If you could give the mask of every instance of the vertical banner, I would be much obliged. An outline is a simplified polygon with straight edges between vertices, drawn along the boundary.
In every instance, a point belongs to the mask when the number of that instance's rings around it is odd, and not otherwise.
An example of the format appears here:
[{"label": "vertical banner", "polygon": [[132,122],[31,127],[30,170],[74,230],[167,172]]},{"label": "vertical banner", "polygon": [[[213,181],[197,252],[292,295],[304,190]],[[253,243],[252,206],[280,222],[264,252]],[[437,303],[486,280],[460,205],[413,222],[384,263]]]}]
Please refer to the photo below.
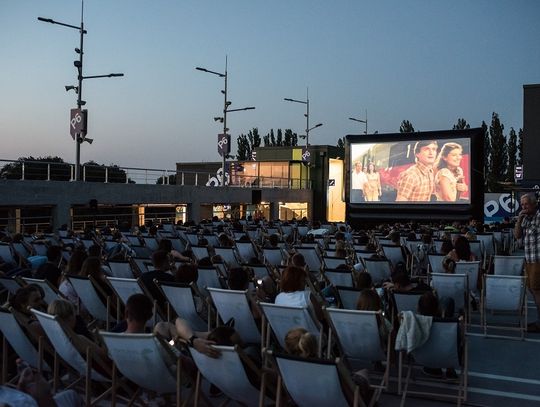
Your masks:
[{"label": "vertical banner", "polygon": [[218,152],[221,156],[225,156],[229,154],[230,152],[230,142],[231,138],[230,135],[226,134],[218,134],[217,148]]}]

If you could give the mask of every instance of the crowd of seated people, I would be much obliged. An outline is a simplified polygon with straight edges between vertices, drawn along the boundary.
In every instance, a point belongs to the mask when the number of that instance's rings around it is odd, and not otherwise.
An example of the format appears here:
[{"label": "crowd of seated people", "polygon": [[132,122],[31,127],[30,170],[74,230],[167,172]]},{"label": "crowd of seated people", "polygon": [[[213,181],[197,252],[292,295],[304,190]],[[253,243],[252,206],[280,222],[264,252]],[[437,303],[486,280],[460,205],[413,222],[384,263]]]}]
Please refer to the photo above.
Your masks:
[{"label": "crowd of seated people", "polygon": [[[420,248],[424,255],[436,252],[434,237],[444,239],[440,252],[446,256],[443,260],[447,272],[452,272],[452,262],[475,260],[464,234],[478,231],[468,224],[465,230],[453,224],[452,229],[410,224],[381,225],[378,229],[354,231],[347,225],[310,224],[305,220],[295,222],[213,221],[167,227],[151,225],[145,233],[145,228],[90,231],[80,235],[68,233],[66,238],[40,236],[47,244],[46,261],[34,270],[23,269],[27,275],[46,281],[57,290],[59,298],[46,306],[41,287],[21,282],[21,288],[10,298],[9,308],[32,339],[36,341],[43,333],[30,309],[47,310],[73,332],[76,346],[81,352],[90,346],[96,354],[111,363],[95,328],[106,329],[104,324],[95,326],[66,276],[91,277],[104,305],[116,295],[107,278],[113,274],[108,261],[123,260],[130,262],[133,278],[138,280],[144,293],[132,295],[124,306],[123,317],[112,330],[116,332],[136,333],[153,332],[172,342],[175,348],[178,342],[193,347],[210,357],[220,357],[213,344],[244,344],[232,327],[222,327],[202,332],[194,331],[181,315],[160,315],[161,322],[152,327],[148,325],[154,313],[154,301],[163,311],[167,300],[159,286],[159,282],[173,282],[194,285],[193,298],[200,317],[207,320],[209,301],[197,288],[199,266],[214,268],[221,288],[246,291],[252,315],[259,330],[264,316],[258,302],[272,302],[276,304],[308,308],[316,320],[326,325],[323,306],[337,306],[332,300],[337,288],[324,278],[324,262],[319,270],[309,270],[303,255],[296,252],[295,246],[314,245],[321,259],[327,250],[332,250],[336,257],[344,259],[342,270],[351,273],[352,284],[358,291],[357,310],[381,311],[379,326],[380,336],[386,340],[399,321],[392,306],[391,296],[393,292],[417,292],[426,294],[418,308],[419,313],[453,316],[454,312],[442,311],[448,309],[447,299],[437,298],[428,282],[427,263],[419,259]],[[368,251],[371,258],[385,259],[380,241],[388,241],[401,247],[405,262],[392,265],[389,279],[374,286],[372,276],[358,253]],[[318,340],[305,331],[297,329],[289,332],[285,340],[287,352],[304,357],[315,357]],[[263,247],[279,248],[285,252],[281,267],[268,264],[263,253]],[[215,236],[216,247],[232,248],[239,266],[228,263],[215,253],[209,237]],[[197,246],[207,247],[208,256],[199,259],[193,255],[187,234],[197,234]],[[245,260],[236,249],[236,242],[252,242],[255,256]],[[181,350],[179,354],[184,360],[188,377],[194,380],[196,371],[188,352]],[[263,278],[256,278],[251,266],[265,266],[269,273]],[[298,233],[299,225],[319,230],[327,228],[324,234]],[[425,303],[434,298],[437,302],[436,310],[426,311]],[[155,250],[144,244],[146,239],[155,239]],[[144,268],[134,260],[141,256],[146,260]],[[215,326],[231,321],[208,321]],[[465,232],[453,240],[451,233]],[[84,245],[82,240],[90,240],[92,244]],[[447,376],[453,376],[452,370],[447,370]],[[257,366],[263,366],[258,359]]]}]

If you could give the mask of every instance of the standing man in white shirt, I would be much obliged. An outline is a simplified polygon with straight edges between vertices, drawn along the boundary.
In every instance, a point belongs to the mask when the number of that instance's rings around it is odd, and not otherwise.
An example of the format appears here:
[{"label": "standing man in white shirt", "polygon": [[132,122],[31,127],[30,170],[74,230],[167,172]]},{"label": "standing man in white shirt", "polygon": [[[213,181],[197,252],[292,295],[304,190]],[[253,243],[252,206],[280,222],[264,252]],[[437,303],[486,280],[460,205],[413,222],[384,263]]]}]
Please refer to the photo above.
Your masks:
[{"label": "standing man in white shirt", "polygon": [[351,203],[363,202],[365,201],[364,192],[364,186],[367,182],[367,175],[363,171],[363,167],[361,161],[357,161],[354,163],[354,167],[351,173]]}]

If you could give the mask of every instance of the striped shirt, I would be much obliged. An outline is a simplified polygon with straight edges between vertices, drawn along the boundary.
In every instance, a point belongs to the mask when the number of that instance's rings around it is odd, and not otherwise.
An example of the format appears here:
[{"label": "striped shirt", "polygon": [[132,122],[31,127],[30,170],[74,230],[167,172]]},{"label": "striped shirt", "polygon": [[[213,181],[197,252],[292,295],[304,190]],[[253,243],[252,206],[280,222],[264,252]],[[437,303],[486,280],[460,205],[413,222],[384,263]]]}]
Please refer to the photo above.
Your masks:
[{"label": "striped shirt", "polygon": [[525,258],[527,263],[536,263],[540,262],[540,240],[538,235],[540,227],[540,212],[538,209],[533,215],[527,216],[523,219],[521,225],[523,232],[523,241],[525,254]]},{"label": "striped shirt", "polygon": [[418,162],[400,174],[397,185],[398,189],[396,201],[407,201],[411,202],[418,201],[430,201],[430,199],[434,189],[434,173],[433,168],[425,165],[420,162]]}]

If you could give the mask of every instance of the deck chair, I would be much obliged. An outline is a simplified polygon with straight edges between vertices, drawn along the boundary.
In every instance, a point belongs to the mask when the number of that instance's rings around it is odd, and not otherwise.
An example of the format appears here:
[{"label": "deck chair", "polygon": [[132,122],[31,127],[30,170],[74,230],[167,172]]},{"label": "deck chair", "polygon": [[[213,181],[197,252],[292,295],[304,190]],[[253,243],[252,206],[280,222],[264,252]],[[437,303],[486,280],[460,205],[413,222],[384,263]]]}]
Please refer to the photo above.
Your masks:
[{"label": "deck chair", "polygon": [[197,267],[198,273],[198,277],[196,283],[200,294],[204,297],[209,297],[208,288],[223,288],[218,271],[214,266],[206,267]]},{"label": "deck chair", "polygon": [[319,274],[323,267],[323,263],[318,251],[316,248],[307,247],[303,246],[295,246],[294,248],[295,252],[303,255],[307,266],[308,266],[309,272]]},{"label": "deck chair", "polygon": [[441,250],[444,240],[442,239],[433,239],[434,246],[435,248],[435,252],[440,254]]},{"label": "deck chair", "polygon": [[27,259],[30,255],[31,254],[27,248],[24,244],[20,242],[15,242],[17,243],[12,243],[12,247],[14,252],[21,258]]},{"label": "deck chair", "polygon": [[280,347],[285,350],[285,336],[291,328],[302,327],[318,338],[319,348],[319,355],[322,355],[322,337],[323,329],[319,322],[313,318],[308,309],[309,308],[286,306],[261,302],[259,304],[264,314],[265,319],[268,323],[269,327],[267,326],[263,327],[263,333],[266,337],[262,336],[263,342],[263,348],[269,346],[271,330],[272,331]]},{"label": "deck chair", "polygon": [[283,253],[281,248],[263,248],[263,256],[266,264],[268,264],[274,267],[279,267],[286,258]]},{"label": "deck chair", "polygon": [[112,382],[109,379],[98,372],[92,366],[94,363],[99,364],[101,369],[106,372],[110,370],[105,362],[97,357],[97,355],[92,355],[90,350],[87,348],[85,358],[81,354],[74,346],[71,338],[74,333],[60,323],[57,317],[32,309],[32,311],[38,320],[55,351],[55,364],[54,368],[55,376],[54,382],[57,383],[57,376],[58,372],[56,354],[60,356],[64,362],[78,373],[79,377],[70,387],[84,379],[85,383],[85,401],[87,406],[94,405],[113,391],[111,386],[103,393],[93,400],[92,399],[91,381],[93,380],[108,385]]},{"label": "deck chair", "polygon": [[437,273],[441,274],[446,272],[443,266],[443,259],[447,256],[440,254],[431,254],[431,253],[427,255],[428,259],[429,271],[432,273]]},{"label": "deck chair", "polygon": [[339,266],[345,264],[347,264],[347,259],[341,257],[323,256],[323,260],[324,268],[327,269],[335,269]]},{"label": "deck chair", "polygon": [[[132,257],[128,260],[132,263],[131,264],[132,275],[138,275],[143,274],[149,271],[151,267],[153,267],[151,260],[146,258]],[[132,277],[125,277],[128,278],[134,278]]]},{"label": "deck chair", "polygon": [[350,270],[334,269],[324,269],[324,276],[328,282],[334,286],[353,287],[353,275]]},{"label": "deck chair", "polygon": [[[434,320],[432,324],[428,340],[422,345],[411,352],[408,359],[408,367],[404,387],[402,394],[401,407],[405,405],[407,394],[423,395],[430,398],[447,398],[456,399],[458,407],[467,399],[468,373],[468,365],[467,344],[464,330],[461,319],[459,321],[455,320]],[[450,368],[448,367],[460,368],[459,382],[457,386],[457,394],[452,394],[444,393],[439,389],[437,393],[415,390],[416,391],[409,390],[409,386],[411,379],[412,368],[415,366],[420,366]],[[399,378],[401,374],[403,366],[402,358],[400,358]]]},{"label": "deck chair", "polygon": [[0,244],[0,258],[6,263],[16,265],[18,264],[18,261],[15,259],[12,248],[9,244],[1,243]]},{"label": "deck chair", "polygon": [[210,256],[207,246],[200,246],[192,245],[191,248],[193,255],[197,261],[199,261],[204,258]]},{"label": "deck chair", "polygon": [[362,261],[364,259],[368,259],[372,257],[372,256],[376,254],[376,251],[370,250],[355,250],[355,254],[356,258],[358,261]]},{"label": "deck chair", "polygon": [[481,262],[479,261],[463,262],[465,261],[459,261],[455,263],[455,267],[454,274],[468,274],[468,282],[469,290],[473,293],[477,293],[477,284],[480,267]]},{"label": "deck chair", "polygon": [[[7,343],[9,343],[19,358],[27,362],[31,367],[37,369],[40,373],[42,370],[51,371],[50,367],[45,363],[41,354],[43,345],[41,339],[37,349],[20,326],[14,316],[10,311],[0,307],[0,330],[3,336],[2,349],[2,375],[0,383],[7,383],[8,353],[8,348]],[[11,382],[18,379],[18,374]]]},{"label": "deck chair", "polygon": [[43,300],[48,304],[57,299],[61,298],[61,294],[59,292],[48,280],[34,279],[35,278],[22,277],[22,280],[27,284],[33,284],[37,285],[42,288],[45,294]]},{"label": "deck chair", "polygon": [[472,255],[473,253],[475,257],[475,258],[481,261],[483,266],[487,260],[484,254],[484,250],[482,241],[478,240],[470,240],[469,243]]},{"label": "deck chair", "polygon": [[258,258],[258,254],[257,251],[252,242],[236,242],[236,248],[240,258],[243,263],[247,263],[251,261],[251,259],[256,258]]},{"label": "deck chair", "polygon": [[[186,320],[192,328],[193,330],[203,332],[210,330],[210,325],[202,318],[198,315],[196,308],[192,285],[189,285],[162,281],[157,284],[161,289],[168,302],[168,306],[172,307],[178,317]],[[168,320],[170,320],[170,312],[168,312],[169,317]]]},{"label": "deck chair", "polygon": [[423,293],[411,292],[402,292],[392,291],[393,301],[396,307],[396,315],[403,311],[409,311],[416,312],[417,308],[418,302]]},{"label": "deck chair", "polygon": [[202,238],[206,239],[208,243],[211,247],[215,247],[220,245],[218,238],[219,237],[215,234],[203,234]]},{"label": "deck chair", "polygon": [[213,288],[208,288],[212,300],[222,321],[226,322],[234,317],[234,327],[244,342],[252,344],[261,344],[261,335],[255,323],[248,298],[248,294],[247,290],[242,291]]},{"label": "deck chair", "polygon": [[364,259],[364,263],[366,271],[371,275],[372,279],[374,285],[381,285],[383,281],[389,280],[391,277],[391,267],[389,261],[386,259]]},{"label": "deck chair", "polygon": [[139,246],[141,245],[141,241],[137,235],[125,235],[125,237],[128,241],[130,246]]},{"label": "deck chair", "polygon": [[496,324],[490,324],[490,326],[500,329],[511,330],[518,330],[521,335],[521,339],[523,339],[527,326],[526,286],[524,277],[520,276],[494,275],[485,275],[481,299],[482,309],[482,324],[484,332],[484,336],[487,336],[488,320],[488,311],[501,311],[507,313],[516,313],[519,319],[519,323],[518,327]]},{"label": "deck chair", "polygon": [[468,320],[470,320],[468,295],[469,291],[468,286],[468,276],[465,274],[434,273],[433,273],[432,272],[431,277],[432,286],[439,298],[447,297],[454,299],[455,310],[459,312],[461,309],[468,316]]},{"label": "deck chair", "polygon": [[245,267],[246,267],[250,268],[253,272],[253,276],[255,280],[260,279],[262,279],[269,276],[271,274],[270,273],[267,266],[265,265],[246,264]]},{"label": "deck chair", "polygon": [[237,267],[241,266],[236,256],[235,251],[233,247],[214,247],[215,254],[220,256],[224,262],[228,265],[229,268]]},{"label": "deck chair", "polygon": [[[276,354],[275,361],[279,371],[277,396],[276,405],[282,405],[281,394],[281,386],[282,382],[295,404],[300,407],[322,407],[331,406],[336,407],[359,406],[366,406],[361,398],[358,386],[354,385],[346,369],[339,358],[334,361],[326,360],[316,360]],[[345,386],[354,397],[351,401],[344,391]]]},{"label": "deck chair", "polygon": [[157,239],[154,237],[143,237],[144,246],[152,252],[158,250],[159,245]]},{"label": "deck chair", "polygon": [[134,278],[134,274],[131,265],[129,261],[110,261],[107,263],[111,271],[113,277],[122,278]]},{"label": "deck chair", "polygon": [[409,263],[408,259],[404,257],[402,247],[392,244],[388,245],[384,244],[380,246],[385,256],[390,262],[393,268],[400,262],[404,263],[408,267]]},{"label": "deck chair", "polygon": [[503,275],[522,276],[523,274],[525,259],[523,256],[504,256],[494,255],[493,258],[493,270],[495,275]]},{"label": "deck chair", "polygon": [[198,369],[197,379],[195,393],[195,406],[197,406],[201,391],[201,376],[222,390],[227,398],[226,402],[221,404],[223,406],[231,400],[238,402],[240,405],[251,406],[262,406],[274,403],[267,398],[264,398],[264,393],[255,387],[249,380],[243,363],[247,364],[253,372],[258,372],[258,370],[250,359],[244,355],[239,346],[213,346],[221,352],[220,358],[211,358],[206,355],[199,352],[192,347],[188,348]]},{"label": "deck chair", "polygon": [[10,295],[14,295],[17,291],[17,290],[21,288],[21,285],[19,280],[15,278],[11,277],[0,277],[0,285],[1,285],[8,291]]},{"label": "deck chair", "polygon": [[[382,312],[349,310],[343,310],[332,308],[325,308],[326,314],[329,324],[329,350],[331,346],[332,331],[333,332],[345,359],[353,370],[371,367],[372,362],[377,361],[384,362],[385,368],[381,382],[371,386],[376,390],[369,405],[373,405],[378,399],[382,391],[387,389],[388,385],[390,364],[390,331],[385,344],[381,339],[379,328],[379,321],[384,324],[383,319]],[[359,327],[361,327],[362,335],[357,334]]]},{"label": "deck chair", "polygon": [[495,245],[495,238],[493,234],[492,233],[489,233],[485,234],[477,234],[476,236],[477,240],[481,241],[482,243],[483,252],[485,261],[489,261],[489,260],[492,256],[496,254]]},{"label": "deck chair", "polygon": [[309,231],[310,230],[308,226],[298,226],[297,228],[297,232],[299,237],[303,237],[307,235]]},{"label": "deck chair", "polygon": [[356,289],[356,288],[340,286],[336,286],[336,288],[338,295],[340,307],[344,309],[353,310],[357,310],[357,304],[358,300],[361,290]]},{"label": "deck chair", "polygon": [[186,250],[186,246],[183,240],[179,238],[170,238],[170,239],[173,249],[181,253]]},{"label": "deck chair", "polygon": [[[141,389],[148,390],[160,394],[175,394],[175,406],[186,405],[189,400],[182,404],[181,392],[183,380],[181,366],[181,358],[174,354],[170,346],[163,340],[153,334],[136,334],[114,333],[99,331],[108,350],[109,355],[114,363],[113,372],[117,369],[125,377],[137,385],[137,391],[130,401],[135,401]],[[116,384],[116,374],[113,374],[113,389]],[[115,400],[115,392],[112,399]]]},{"label": "deck chair", "polygon": [[72,286],[83,305],[95,321],[104,322],[108,330],[112,319],[110,316],[110,298],[107,296],[107,304],[103,304],[95,285],[92,282],[91,278],[80,276],[67,276],[66,278]]}]

